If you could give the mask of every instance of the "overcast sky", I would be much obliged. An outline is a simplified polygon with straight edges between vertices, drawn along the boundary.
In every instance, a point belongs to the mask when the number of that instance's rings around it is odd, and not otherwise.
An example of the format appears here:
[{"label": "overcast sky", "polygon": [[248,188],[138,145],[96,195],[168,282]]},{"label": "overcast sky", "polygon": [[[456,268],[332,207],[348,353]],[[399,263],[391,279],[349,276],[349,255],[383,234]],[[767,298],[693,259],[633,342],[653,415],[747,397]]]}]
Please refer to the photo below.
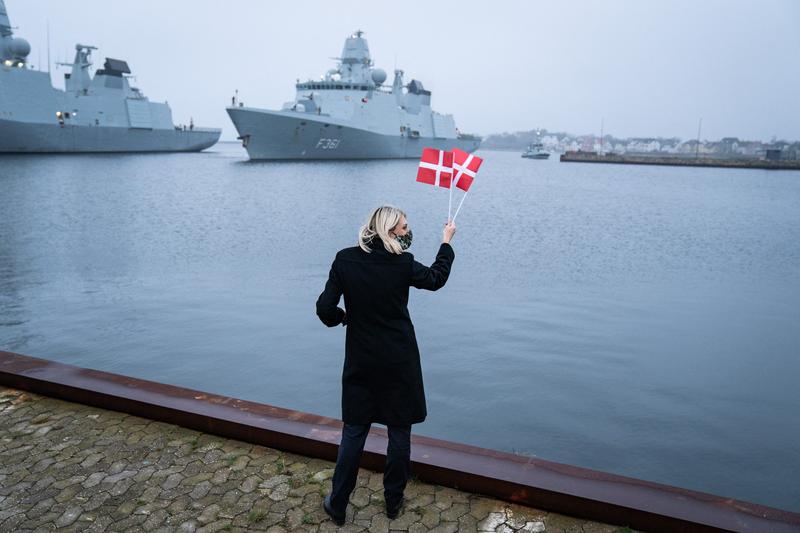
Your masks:
[{"label": "overcast sky", "polygon": [[[169,101],[176,121],[224,128],[223,139],[232,139],[236,134],[224,110],[236,88],[246,105],[276,109],[294,97],[294,80],[317,77],[333,66],[346,36],[359,28],[365,31],[375,64],[390,73],[395,65],[433,91],[433,109],[453,114],[461,131],[485,134],[542,127],[576,133],[599,133],[600,118],[605,117],[605,132],[618,136],[676,136],[686,139],[696,137],[699,117],[703,119],[702,138],[715,139],[722,137],[800,139],[800,0],[725,1],[721,0],[493,1],[379,1],[135,0],[5,0],[12,24],[32,44],[31,64],[47,64],[46,26],[49,19],[52,62],[72,59],[75,42],[99,46],[94,65],[100,67],[105,56],[128,60],[139,87],[154,101]],[[63,88],[63,67],[52,74],[56,85]]]}]

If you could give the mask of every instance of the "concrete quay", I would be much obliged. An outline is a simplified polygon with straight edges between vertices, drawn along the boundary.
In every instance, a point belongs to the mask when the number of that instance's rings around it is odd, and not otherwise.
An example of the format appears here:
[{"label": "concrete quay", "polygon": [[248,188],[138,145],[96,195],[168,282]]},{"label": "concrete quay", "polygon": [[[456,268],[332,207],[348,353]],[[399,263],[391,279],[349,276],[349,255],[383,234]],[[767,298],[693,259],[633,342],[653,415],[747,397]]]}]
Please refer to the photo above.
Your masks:
[{"label": "concrete quay", "polygon": [[778,170],[800,170],[800,160],[770,160],[754,158],[716,158],[702,157],[698,158],[681,156],[664,156],[608,153],[602,154],[595,152],[569,151],[560,156],[560,162],[600,163],[613,164],[646,165],[669,166],[698,167],[735,168]]},{"label": "concrete quay", "polygon": [[[236,504],[234,490],[247,494],[248,513],[284,513],[284,520],[291,508],[270,507],[291,497],[303,499],[301,524],[277,521],[268,527],[317,528],[316,532],[333,524],[328,521],[312,522],[314,512],[322,513],[321,505],[305,501],[306,496],[320,501],[328,486],[301,495],[290,492],[311,483],[316,475],[318,484],[329,483],[343,425],[340,420],[226,396],[61,363],[0,350],[0,385],[18,398],[0,402],[0,530],[53,528],[48,520],[33,528],[26,521],[31,510],[42,499],[52,498],[59,505],[74,497],[93,498],[76,487],[73,494],[52,493],[38,500],[25,500],[33,490],[65,489],[73,485],[109,481],[121,495],[140,490],[144,504],[189,494],[195,488],[183,487],[183,476],[204,485],[196,494],[198,500],[210,497],[191,509],[201,515],[206,506]],[[386,430],[375,425],[367,436],[358,491],[353,495],[353,508],[347,517],[350,530],[457,530],[627,531],[627,527],[653,532],[769,531],[771,533],[800,532],[800,514],[755,503],[546,460],[412,434],[412,473],[418,477],[409,486],[408,522],[386,524],[382,509],[381,473],[384,466],[387,437]],[[246,476],[236,479],[236,488],[214,486],[226,462],[243,461]],[[36,411],[37,402],[73,402],[62,416],[60,407]],[[221,528],[252,528],[235,512]],[[110,428],[92,427],[92,420],[118,417]],[[117,522],[131,517],[111,514],[110,531],[118,530]],[[105,457],[109,458],[101,471],[84,470]],[[185,492],[160,494],[147,480],[154,478],[160,490],[178,490]],[[102,447],[89,453],[96,457],[85,465],[85,448]],[[440,514],[459,502],[458,516]],[[125,502],[114,500],[104,511],[112,512]],[[179,527],[194,517],[155,528]],[[75,415],[74,410],[100,409],[84,416]],[[441,511],[435,525],[429,504]],[[62,423],[52,422],[65,416],[64,436],[54,432],[62,430]],[[229,449],[236,443],[248,457]],[[173,481],[158,481],[157,470]],[[141,472],[144,489],[135,489]],[[364,506],[374,506],[367,517],[361,509]],[[18,408],[20,398],[35,398]],[[58,476],[47,471],[50,466],[60,469]],[[293,467],[307,478],[292,476]],[[206,526],[198,521],[185,528]],[[112,477],[129,472],[125,479]],[[117,458],[118,447],[126,452]],[[82,507],[72,510],[82,516]],[[52,500],[41,511],[53,506]]]}]

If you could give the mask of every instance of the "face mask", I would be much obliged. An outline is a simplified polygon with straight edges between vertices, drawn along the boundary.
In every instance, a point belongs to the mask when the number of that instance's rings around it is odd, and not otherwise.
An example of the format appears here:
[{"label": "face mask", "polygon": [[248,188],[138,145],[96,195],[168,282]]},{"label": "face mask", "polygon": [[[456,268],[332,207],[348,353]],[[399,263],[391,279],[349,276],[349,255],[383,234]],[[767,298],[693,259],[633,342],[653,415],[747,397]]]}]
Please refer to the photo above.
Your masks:
[{"label": "face mask", "polygon": [[407,250],[411,246],[413,237],[412,230],[411,232],[410,228],[404,236],[396,236],[395,238],[400,245],[403,250]]}]

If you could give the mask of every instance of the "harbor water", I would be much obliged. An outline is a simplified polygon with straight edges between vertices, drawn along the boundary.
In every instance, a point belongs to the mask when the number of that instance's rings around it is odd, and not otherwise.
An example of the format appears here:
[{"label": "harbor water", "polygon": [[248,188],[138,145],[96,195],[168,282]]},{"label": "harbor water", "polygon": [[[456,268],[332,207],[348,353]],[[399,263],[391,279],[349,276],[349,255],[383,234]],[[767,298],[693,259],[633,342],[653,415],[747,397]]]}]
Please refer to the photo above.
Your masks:
[{"label": "harbor water", "polygon": [[[800,393],[800,171],[573,164],[522,159],[518,153],[482,151],[486,161],[459,214],[455,261],[448,285],[434,293],[412,290],[409,306],[419,341],[429,416],[414,432],[800,511]],[[0,349],[339,418],[345,328],[325,328],[313,311],[337,249],[354,245],[358,228],[372,208],[385,201],[402,207],[415,234],[411,251],[420,262],[432,262],[447,215],[448,191],[414,182],[417,161],[249,162],[241,146],[223,143],[201,154],[24,156],[0,156]]]}]

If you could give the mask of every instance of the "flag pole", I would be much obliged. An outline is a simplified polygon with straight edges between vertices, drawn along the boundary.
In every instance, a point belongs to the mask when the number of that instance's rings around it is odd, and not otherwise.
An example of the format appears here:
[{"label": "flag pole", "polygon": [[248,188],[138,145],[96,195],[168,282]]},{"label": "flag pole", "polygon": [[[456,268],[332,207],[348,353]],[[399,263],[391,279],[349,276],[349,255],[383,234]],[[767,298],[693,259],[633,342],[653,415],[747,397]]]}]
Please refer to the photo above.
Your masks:
[{"label": "flag pole", "polygon": [[449,193],[448,214],[448,219],[447,217],[448,223],[450,220],[452,202],[452,190],[453,186],[452,175],[451,176],[451,180],[449,189]]},{"label": "flag pole", "polygon": [[450,222],[450,215],[453,211],[453,186],[456,185],[452,182],[456,176],[455,161],[455,155],[453,155],[453,161],[450,165],[450,187],[448,187],[449,191],[448,191],[450,198],[447,202],[447,221]]},{"label": "flag pole", "polygon": [[468,189],[462,197],[460,204],[459,202],[459,204],[455,214],[453,217],[453,222],[455,222],[455,220],[466,197],[468,193]]}]

